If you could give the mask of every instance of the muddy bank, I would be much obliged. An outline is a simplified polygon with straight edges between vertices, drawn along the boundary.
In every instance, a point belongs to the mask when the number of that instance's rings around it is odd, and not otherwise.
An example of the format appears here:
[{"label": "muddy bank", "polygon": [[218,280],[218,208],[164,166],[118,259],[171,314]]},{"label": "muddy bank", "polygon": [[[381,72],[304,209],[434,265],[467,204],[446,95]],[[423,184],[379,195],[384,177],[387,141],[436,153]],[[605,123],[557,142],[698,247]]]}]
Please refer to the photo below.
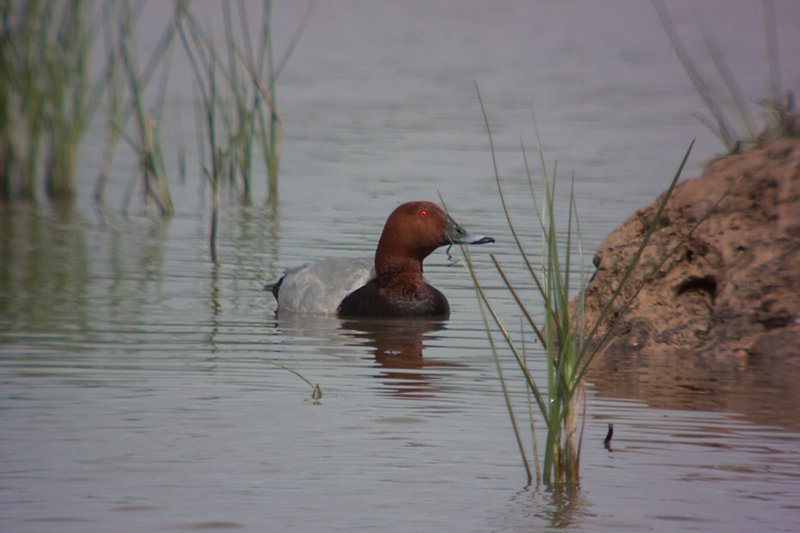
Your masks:
[{"label": "muddy bank", "polygon": [[[725,157],[710,163],[700,178],[678,184],[634,274],[624,288],[623,298],[618,299],[613,312],[618,313],[639,284],[726,191],[732,191],[647,283],[611,335],[614,340],[607,352],[595,362],[594,376],[633,395],[643,382],[660,382],[665,402],[674,392],[676,384],[695,395],[714,394],[718,377],[725,375],[735,381],[752,370],[763,376],[800,375],[800,188],[800,139],[780,140],[752,152]],[[612,293],[657,210],[660,199],[638,211],[604,241],[593,258],[597,270],[587,289],[586,300],[587,323],[592,324]],[[638,368],[635,376],[624,376],[633,365]],[[602,327],[608,328],[610,317]],[[757,388],[766,384],[752,383]]]},{"label": "muddy bank", "polygon": [[[748,394],[741,395],[742,387],[762,391],[765,385],[789,392],[785,377],[795,384],[800,376],[800,139],[776,141],[752,152],[725,157],[710,163],[700,178],[678,184],[636,271],[624,289],[624,297],[617,300],[614,312],[619,312],[636,287],[729,188],[731,192],[645,286],[611,335],[614,340],[608,351],[593,364],[592,374],[600,388],[612,387],[616,395],[636,396],[669,405],[681,400],[674,395],[681,391],[709,407],[743,409],[733,394],[719,395],[732,384],[746,403]],[[657,210],[660,199],[638,211],[604,241],[593,259],[597,270],[587,289],[586,300],[587,323],[592,324],[612,293]],[[800,405],[799,394],[788,394],[789,405]]]}]

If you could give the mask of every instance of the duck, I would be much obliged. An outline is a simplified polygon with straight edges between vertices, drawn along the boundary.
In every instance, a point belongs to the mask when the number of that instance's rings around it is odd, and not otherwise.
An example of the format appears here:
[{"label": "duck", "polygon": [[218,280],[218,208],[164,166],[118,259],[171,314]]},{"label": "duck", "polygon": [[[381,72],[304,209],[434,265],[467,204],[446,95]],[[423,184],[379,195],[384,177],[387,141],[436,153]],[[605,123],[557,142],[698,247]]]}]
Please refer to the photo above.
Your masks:
[{"label": "duck", "polygon": [[441,246],[456,244],[485,244],[495,242],[494,238],[475,234],[466,230],[435,203],[426,201],[411,201],[398,206],[388,217],[379,240],[374,258],[336,258],[307,263],[287,270],[278,281],[264,288],[271,291],[278,303],[277,313],[310,313],[336,315],[341,318],[449,317],[450,309],[446,296],[423,279],[423,260]]}]

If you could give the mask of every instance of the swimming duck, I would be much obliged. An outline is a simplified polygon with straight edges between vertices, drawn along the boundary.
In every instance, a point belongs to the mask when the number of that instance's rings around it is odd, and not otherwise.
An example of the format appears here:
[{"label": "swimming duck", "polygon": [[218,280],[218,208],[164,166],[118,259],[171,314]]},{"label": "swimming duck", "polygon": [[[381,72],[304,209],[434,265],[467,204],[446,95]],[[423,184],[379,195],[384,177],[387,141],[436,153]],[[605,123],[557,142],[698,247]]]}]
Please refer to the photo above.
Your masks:
[{"label": "swimming duck", "polygon": [[493,238],[472,234],[459,225],[436,204],[424,201],[416,201],[400,205],[391,213],[384,226],[373,261],[369,259],[330,259],[309,263],[287,270],[279,281],[265,288],[271,290],[278,302],[278,312],[336,314],[341,317],[449,317],[449,303],[443,294],[423,279],[423,260],[438,247],[455,243],[480,244],[495,242]]}]

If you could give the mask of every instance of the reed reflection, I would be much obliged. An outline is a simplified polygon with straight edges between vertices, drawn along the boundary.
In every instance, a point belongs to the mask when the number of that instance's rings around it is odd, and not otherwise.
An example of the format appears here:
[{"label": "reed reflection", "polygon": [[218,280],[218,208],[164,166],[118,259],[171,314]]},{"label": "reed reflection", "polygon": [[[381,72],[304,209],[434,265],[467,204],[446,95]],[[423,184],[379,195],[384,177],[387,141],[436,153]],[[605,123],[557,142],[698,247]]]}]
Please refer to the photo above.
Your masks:
[{"label": "reed reflection", "polygon": [[513,496],[509,508],[510,514],[504,518],[509,522],[505,525],[514,530],[523,525],[525,530],[531,530],[539,528],[573,528],[581,524],[590,513],[591,504],[584,493],[582,493],[579,484],[555,484],[549,487],[539,486],[535,487],[531,486],[525,488]]},{"label": "reed reflection", "polygon": [[[223,310],[227,301],[233,308],[242,308],[248,306],[248,301],[253,295],[253,278],[260,278],[266,271],[270,277],[277,269],[280,221],[278,205],[269,203],[262,206],[239,205],[231,201],[223,212],[218,235],[220,255],[210,254],[211,269],[208,283],[210,316],[209,321],[211,327],[207,334],[208,343],[216,350],[216,340],[223,328],[221,327]],[[253,257],[260,258],[257,262],[253,262]],[[264,285],[261,278],[259,285]]]},{"label": "reed reflection", "polygon": [[5,328],[29,331],[46,331],[70,329],[87,333],[90,329],[90,312],[88,304],[90,277],[90,262],[84,226],[76,212],[67,204],[59,205],[57,209],[49,210],[30,203],[3,203],[0,212],[0,316]]}]

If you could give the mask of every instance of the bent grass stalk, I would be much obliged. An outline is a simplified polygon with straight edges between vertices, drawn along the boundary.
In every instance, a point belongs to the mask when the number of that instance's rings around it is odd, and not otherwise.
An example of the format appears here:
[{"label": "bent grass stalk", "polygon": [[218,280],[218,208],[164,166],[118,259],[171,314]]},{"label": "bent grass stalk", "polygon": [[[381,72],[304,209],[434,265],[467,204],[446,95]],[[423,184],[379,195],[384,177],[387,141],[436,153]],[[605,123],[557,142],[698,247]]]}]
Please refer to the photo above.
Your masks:
[{"label": "bent grass stalk", "polygon": [[322,399],[322,393],[321,389],[319,385],[312,382],[300,373],[282,364],[270,359],[256,356],[256,358],[260,360],[278,367],[291,373],[295,375],[301,379],[306,383],[312,388],[312,399],[316,401]]},{"label": "bent grass stalk", "polygon": [[[143,177],[146,198],[152,198],[159,210],[162,216],[169,217],[172,213],[174,208],[168,188],[166,170],[160,142],[158,120],[161,116],[169,69],[169,61],[162,63],[163,58],[168,56],[174,34],[174,24],[168,26],[141,74],[138,69],[135,54],[135,49],[132,45],[131,28],[128,24],[126,10],[123,10],[120,15],[122,40],[120,48],[120,54],[131,97],[130,108],[134,118],[138,134],[138,140],[130,144],[139,156]],[[150,116],[144,109],[144,98],[145,82],[150,80],[155,69],[159,65],[163,66],[156,107],[155,116]]]},{"label": "bent grass stalk", "polygon": [[[546,439],[541,470],[538,455],[534,450],[536,479],[546,484],[577,483],[583,429],[578,429],[579,407],[583,397],[583,379],[593,359],[605,349],[608,336],[623,314],[618,314],[605,334],[598,340],[598,330],[631,274],[657,225],[663,210],[681,174],[694,142],[689,147],[641,243],[612,296],[587,334],[583,310],[583,301],[587,282],[584,269],[579,220],[575,203],[573,174],[568,208],[567,239],[564,249],[559,248],[555,209],[555,191],[556,171],[549,177],[536,124],[533,117],[543,178],[544,191],[542,211],[538,209],[524,147],[522,146],[533,201],[542,236],[543,246],[541,275],[531,264],[514,227],[506,204],[497,166],[491,130],[479,91],[478,96],[488,134],[498,190],[508,224],[526,270],[532,277],[544,307],[544,323],[542,327],[537,325],[526,305],[495,256],[490,256],[507,289],[524,317],[523,323],[529,326],[544,348],[546,364],[546,389],[538,387],[527,364],[523,341],[521,350],[494,308],[479,281],[466,247],[462,247],[466,265],[474,284],[510,417],[529,483],[532,477],[501,366],[499,353],[486,312],[491,317],[521,372],[528,390],[539,410],[546,428]],[[578,288],[578,303],[570,314],[570,262],[573,251],[573,230],[575,234],[580,262],[580,284]],[[701,223],[716,206],[717,202],[689,233]],[[657,271],[659,264],[647,279]]]},{"label": "bent grass stalk", "polygon": [[[139,70],[135,52],[134,28],[144,8],[144,2],[139,2],[132,6],[125,4],[109,4],[111,15],[106,17],[105,45],[108,50],[108,65],[104,74],[106,84],[108,88],[106,111],[106,132],[101,163],[95,182],[93,197],[94,208],[101,216],[104,192],[117,143],[121,137],[137,155],[142,177],[145,200],[153,200],[162,216],[170,216],[174,209],[169,190],[159,131],[170,67],[172,44],[174,37],[174,24],[168,24],[143,67]],[[161,73],[152,116],[144,110],[145,90],[159,68]],[[121,205],[121,210],[126,213],[137,173],[133,173]],[[126,132],[127,123],[133,115],[137,134],[132,136]],[[117,22],[111,22],[115,15]]]}]

